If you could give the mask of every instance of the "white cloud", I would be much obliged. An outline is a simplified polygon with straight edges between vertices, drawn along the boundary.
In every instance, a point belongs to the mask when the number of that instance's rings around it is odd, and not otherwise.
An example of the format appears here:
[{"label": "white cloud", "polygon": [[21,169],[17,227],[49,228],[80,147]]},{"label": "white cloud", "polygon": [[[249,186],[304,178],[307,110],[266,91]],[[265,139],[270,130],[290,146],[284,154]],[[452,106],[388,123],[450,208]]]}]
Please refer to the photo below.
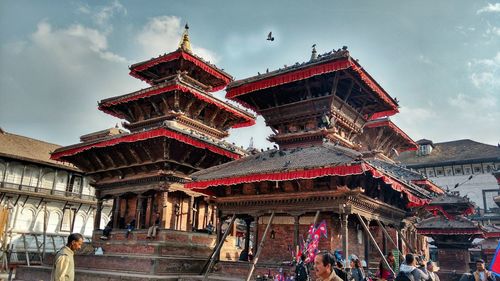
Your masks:
[{"label": "white cloud", "polygon": [[90,15],[95,24],[109,32],[113,29],[109,22],[111,18],[118,14],[126,15],[127,11],[125,7],[117,0],[113,0],[108,6],[99,6],[94,8],[85,3],[80,3],[77,10],[83,14]]},{"label": "white cloud", "polygon": [[471,72],[470,77],[472,84],[477,88],[484,91],[493,90],[500,90],[500,52],[496,52],[498,53],[493,57],[488,59],[476,59],[469,62],[468,65]]},{"label": "white cloud", "polygon": [[486,13],[499,13],[500,11],[500,3],[496,3],[494,4],[488,3],[488,5],[482,8],[477,11],[477,14]]},{"label": "white cloud", "polygon": [[[181,26],[181,18],[174,16],[160,16],[158,17],[150,18],[149,20],[142,30],[137,36],[137,42],[141,47],[145,56],[153,57],[176,50],[179,46],[181,36],[184,30],[184,26]],[[217,55],[213,52],[204,48],[198,47],[192,44],[193,53],[212,63],[216,63],[218,59]]]},{"label": "white cloud", "polygon": [[[78,24],[56,29],[47,21],[42,21],[37,26],[36,30],[23,42],[4,44],[0,50],[0,93],[13,93],[0,102],[0,119],[7,130],[61,144],[69,144],[77,142],[80,135],[112,126],[121,120],[99,112],[96,107],[96,101],[109,97],[128,93],[138,88],[143,84],[128,76],[127,60],[109,50],[107,37],[103,32]],[[14,51],[6,46],[16,44],[21,47]],[[18,114],[21,107],[24,114]]]}]

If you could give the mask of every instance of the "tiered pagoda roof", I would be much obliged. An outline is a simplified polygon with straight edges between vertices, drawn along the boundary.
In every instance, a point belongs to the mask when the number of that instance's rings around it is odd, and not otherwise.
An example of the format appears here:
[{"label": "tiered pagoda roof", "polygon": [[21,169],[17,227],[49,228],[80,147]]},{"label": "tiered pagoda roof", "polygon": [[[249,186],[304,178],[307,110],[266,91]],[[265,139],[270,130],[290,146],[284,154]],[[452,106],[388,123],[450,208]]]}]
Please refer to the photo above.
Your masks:
[{"label": "tiered pagoda roof", "polygon": [[483,235],[483,231],[479,225],[475,222],[462,216],[458,216],[451,220],[443,220],[442,217],[436,216],[435,217],[431,217],[420,222],[417,227],[419,233],[425,235],[429,236],[442,235],[476,235],[481,236]]},{"label": "tiered pagoda roof", "polygon": [[[329,80],[333,83],[335,79],[333,74],[337,72],[343,72],[336,83],[342,85],[349,82],[348,79],[357,85],[350,92],[352,106],[355,108],[360,107],[366,100],[371,106],[365,106],[362,115],[371,119],[398,114],[398,104],[363,68],[357,61],[351,57],[346,49],[341,50],[339,49],[320,55],[316,58],[304,63],[296,63],[290,66],[286,66],[282,69],[239,80],[232,82],[228,85],[226,97],[239,102],[257,111],[264,109],[258,97],[262,95],[262,99],[272,99],[273,93],[263,91],[269,88],[280,88],[300,81],[309,80],[312,88],[315,83],[314,78],[318,76],[328,76]],[[289,97],[289,102],[296,102],[301,100],[301,96]],[[325,92],[333,89],[324,89],[321,95],[327,94]]]},{"label": "tiered pagoda roof", "polygon": [[285,148],[321,142],[323,138],[329,139],[344,146],[352,148],[359,148],[358,144],[354,142],[355,137],[362,133],[363,127],[368,120],[392,115],[398,112],[397,102],[389,96],[377,82],[351,57],[347,49],[339,50],[317,56],[313,56],[310,61],[301,64],[297,63],[279,70],[232,82],[228,85],[226,97],[254,110],[263,116],[267,124],[275,133],[268,138]]},{"label": "tiered pagoda roof", "polygon": [[268,181],[280,181],[318,178],[328,176],[343,176],[369,174],[374,178],[380,179],[394,190],[403,194],[407,197],[410,206],[420,206],[430,201],[430,195],[428,191],[409,182],[405,182],[393,175],[382,172],[369,162],[362,160],[362,154],[350,149],[328,143],[318,146],[302,147],[286,150],[271,150],[245,157],[235,161],[217,166],[197,172],[191,175],[194,182],[187,183],[185,187],[196,189],[201,191],[210,187],[235,185],[245,183]]},{"label": "tiered pagoda roof", "polygon": [[229,82],[233,80],[232,76],[196,55],[191,52],[190,48],[182,48],[182,46],[177,50],[167,54],[161,55],[155,58],[134,64],[130,68],[130,75],[153,85],[163,82],[164,78],[180,73],[185,73],[190,77],[197,77],[197,84],[205,90],[211,92],[217,91],[223,89]]},{"label": "tiered pagoda roof", "polygon": [[222,140],[228,133],[229,128],[248,126],[255,123],[253,115],[213,97],[209,92],[223,88],[232,80],[231,76],[192,53],[186,26],[179,49],[171,53],[147,61],[132,65],[130,74],[151,84],[151,87],[123,95],[102,100],[99,104],[99,109],[114,116],[128,120],[123,125],[129,132],[115,128],[82,136],[81,143],[57,149],[52,153],[52,159],[72,163],[93,177],[95,187],[119,186],[126,192],[135,187],[155,189],[170,182],[185,182],[193,172],[236,159],[246,155],[246,151]]},{"label": "tiered pagoda roof", "polygon": [[[227,136],[227,130],[231,127],[235,128],[249,126],[255,124],[255,117],[251,114],[234,106],[224,102],[209,94],[201,88],[197,87],[188,80],[187,76],[181,74],[177,74],[151,87],[120,96],[105,99],[99,102],[99,109],[118,118],[125,119],[132,124],[123,124],[132,130],[137,127],[142,128],[145,126],[153,126],[166,120],[184,120],[194,128],[199,129],[219,138]],[[149,111],[143,114],[148,108]]]}]

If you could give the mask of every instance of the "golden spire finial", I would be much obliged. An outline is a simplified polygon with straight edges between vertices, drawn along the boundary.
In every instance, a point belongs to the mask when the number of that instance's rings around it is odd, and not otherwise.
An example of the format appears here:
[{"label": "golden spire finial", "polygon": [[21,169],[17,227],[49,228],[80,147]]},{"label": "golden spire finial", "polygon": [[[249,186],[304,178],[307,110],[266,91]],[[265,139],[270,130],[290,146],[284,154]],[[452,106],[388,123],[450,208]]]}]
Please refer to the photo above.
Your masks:
[{"label": "golden spire finial", "polygon": [[188,32],[189,28],[188,24],[186,23],[184,32],[183,32],[180,43],[179,44],[179,48],[187,52],[191,52],[191,48],[189,36]]}]

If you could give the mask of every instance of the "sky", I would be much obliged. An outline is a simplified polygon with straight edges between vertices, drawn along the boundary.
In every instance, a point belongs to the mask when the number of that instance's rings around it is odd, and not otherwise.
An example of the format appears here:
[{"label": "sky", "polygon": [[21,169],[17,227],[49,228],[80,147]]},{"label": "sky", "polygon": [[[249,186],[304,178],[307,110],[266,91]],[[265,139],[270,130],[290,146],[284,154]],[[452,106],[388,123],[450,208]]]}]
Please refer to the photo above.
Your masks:
[{"label": "sky", "polygon": [[[390,95],[400,100],[400,114],[390,118],[414,140],[424,138],[439,142],[461,139],[470,139],[495,145],[500,141],[500,2],[457,0],[388,1],[380,0],[271,1],[267,0],[237,1],[214,0],[210,1],[118,1],[50,1],[0,0],[0,127],[6,131],[62,145],[77,144],[81,135],[112,127],[123,121],[97,110],[97,101],[135,91],[149,86],[128,75],[128,65],[176,50],[185,23],[189,22],[191,42],[195,53],[240,79],[309,59],[312,45],[321,53],[348,46],[350,53]],[[257,149],[273,146],[265,140],[271,133],[260,116],[256,126],[232,130],[228,141],[247,147],[252,136]],[[276,39],[271,42],[266,40],[269,30]],[[223,99],[225,92],[221,91],[214,95]]]}]

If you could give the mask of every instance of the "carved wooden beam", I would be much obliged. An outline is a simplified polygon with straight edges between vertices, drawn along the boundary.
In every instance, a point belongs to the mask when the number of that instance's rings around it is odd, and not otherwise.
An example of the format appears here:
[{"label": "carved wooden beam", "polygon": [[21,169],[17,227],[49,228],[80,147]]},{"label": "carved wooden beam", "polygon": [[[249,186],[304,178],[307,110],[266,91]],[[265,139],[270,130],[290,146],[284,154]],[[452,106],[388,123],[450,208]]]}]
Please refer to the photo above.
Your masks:
[{"label": "carved wooden beam", "polygon": [[163,113],[165,114],[169,113],[168,112],[171,108],[169,104],[168,105],[168,100],[163,96],[161,96],[161,99],[163,103],[164,107]]},{"label": "carved wooden beam", "polygon": [[187,151],[184,151],[184,155],[183,156],[180,160],[179,162],[182,163],[184,163],[189,157],[194,149],[195,148],[190,148],[192,149],[188,149]]},{"label": "carved wooden beam", "polygon": [[168,139],[164,139],[163,142],[163,159],[170,159],[170,141]]},{"label": "carved wooden beam", "polygon": [[221,109],[222,108],[217,107],[213,112],[208,119],[208,123],[210,126],[214,126],[214,122],[219,113],[220,113]]},{"label": "carved wooden beam", "polygon": [[205,160],[208,155],[207,151],[206,153],[205,151],[204,153],[200,159],[192,166],[197,167],[199,168],[201,163]]},{"label": "carved wooden beam", "polygon": [[154,161],[155,160],[151,153],[151,152],[147,147],[145,144],[144,146],[140,146],[140,147],[145,153],[148,157],[148,158],[150,161]]},{"label": "carved wooden beam", "polygon": [[179,110],[180,106],[180,100],[179,91],[175,91],[174,96],[174,108],[177,112]]},{"label": "carved wooden beam", "polygon": [[[345,104],[346,104],[351,94],[354,87],[354,83],[353,80],[348,81],[350,82],[347,94],[346,95],[343,100],[343,101],[339,107],[338,111],[339,110],[341,110],[344,105]],[[337,84],[338,86],[338,82],[337,80]],[[336,78],[339,76],[334,77]],[[335,80],[334,83],[335,85]],[[333,88],[332,91],[333,93]],[[336,89],[335,90],[336,92]]]},{"label": "carved wooden beam", "polygon": [[153,101],[150,101],[151,104],[156,114],[160,116],[163,115],[157,104]]},{"label": "carved wooden beam", "polygon": [[208,103],[204,102],[204,104],[203,102],[201,106],[200,106],[194,111],[193,116],[194,118],[198,118],[198,117],[202,110],[206,108],[208,105]]},{"label": "carved wooden beam", "polygon": [[126,106],[125,109],[130,117],[131,117],[131,120],[129,121],[137,120],[137,118],[132,109],[130,108],[132,107]]},{"label": "carved wooden beam", "polygon": [[118,156],[124,165],[129,165],[129,163],[121,151],[117,150],[115,152]]},{"label": "carved wooden beam", "polygon": [[112,158],[110,154],[109,153],[105,153],[103,154],[107,160],[111,165],[112,167],[116,167],[117,166],[115,162]]},{"label": "carved wooden beam", "polygon": [[[195,98],[191,98],[191,100],[190,98],[184,110],[185,112],[189,114],[190,109],[193,104],[197,101]],[[193,116],[192,114],[191,116]]]},{"label": "carved wooden beam", "polygon": [[101,168],[99,169],[105,169],[106,167],[102,161],[93,150],[90,154],[92,159],[96,159],[95,160]]},{"label": "carved wooden beam", "polygon": [[143,161],[139,155],[138,154],[136,150],[131,146],[129,146],[129,150],[131,155],[133,156],[134,160],[138,163],[142,163]]}]

